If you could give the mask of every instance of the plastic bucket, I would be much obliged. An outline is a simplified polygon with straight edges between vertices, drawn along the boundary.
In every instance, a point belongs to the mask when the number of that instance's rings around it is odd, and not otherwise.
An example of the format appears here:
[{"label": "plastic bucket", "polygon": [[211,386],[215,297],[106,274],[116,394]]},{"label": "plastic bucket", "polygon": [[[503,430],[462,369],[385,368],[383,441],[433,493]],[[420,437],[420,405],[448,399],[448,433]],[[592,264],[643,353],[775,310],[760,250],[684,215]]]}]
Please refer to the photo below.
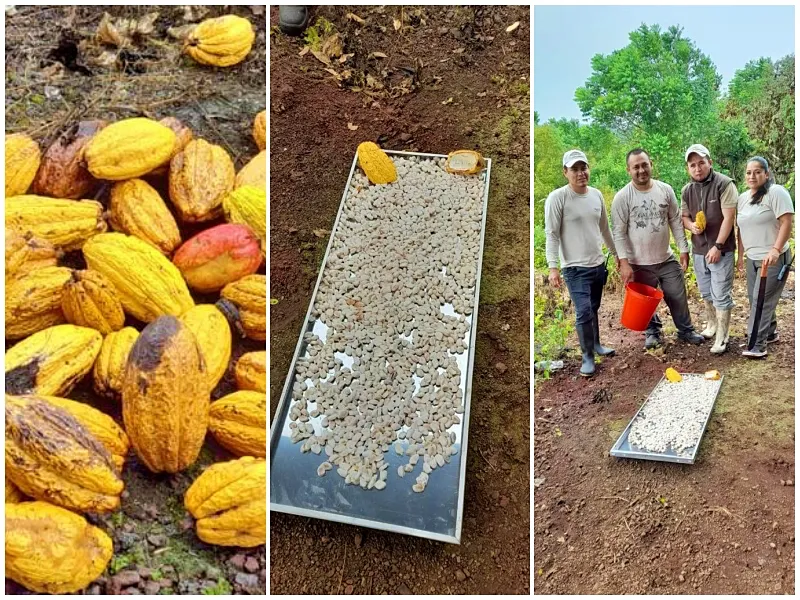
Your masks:
[{"label": "plastic bucket", "polygon": [[622,325],[629,329],[636,331],[645,331],[659,304],[664,295],[662,291],[645,284],[639,283],[627,283],[620,321]]}]

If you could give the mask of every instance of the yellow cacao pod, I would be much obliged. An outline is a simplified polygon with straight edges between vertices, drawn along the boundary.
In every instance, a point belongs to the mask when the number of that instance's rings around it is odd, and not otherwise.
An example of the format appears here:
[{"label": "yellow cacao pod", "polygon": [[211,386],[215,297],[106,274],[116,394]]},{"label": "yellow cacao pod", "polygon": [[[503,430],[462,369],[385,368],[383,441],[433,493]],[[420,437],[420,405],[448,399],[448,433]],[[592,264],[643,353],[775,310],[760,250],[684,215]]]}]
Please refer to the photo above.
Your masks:
[{"label": "yellow cacao pod", "polygon": [[46,502],[35,501],[6,505],[5,512],[5,576],[34,592],[52,594],[68,594],[80,591],[102,575],[113,554],[113,542],[106,533],[97,527],[91,525],[80,515]]},{"label": "yellow cacao pod", "polygon": [[142,179],[132,179],[127,181],[116,183],[111,189],[110,214],[111,227],[116,231],[135,236],[150,244],[166,255],[170,254],[181,244],[181,236],[175,219],[164,201],[159,194],[152,186]]},{"label": "yellow cacao pod", "polygon": [[707,224],[705,215],[703,211],[699,211],[696,215],[695,223],[701,233],[705,230]]},{"label": "yellow cacao pod", "polygon": [[171,160],[169,178],[169,196],[178,213],[180,219],[185,222],[192,223],[212,220],[222,215],[222,199],[233,189],[235,180],[235,170],[232,160],[225,149],[201,139],[197,139],[192,141],[178,154]]},{"label": "yellow cacao pod", "polygon": [[397,177],[396,169],[394,164],[390,157],[376,144],[372,142],[364,142],[359,145],[357,151],[358,163],[371,183],[378,184],[386,184],[396,181]]},{"label": "yellow cacao pod", "polygon": [[170,315],[177,316],[194,306],[194,302],[179,271],[164,255],[146,242],[135,237],[119,233],[106,233],[94,237],[85,244],[83,251],[89,269],[102,273],[115,289],[125,311],[140,321],[150,322],[162,315]]},{"label": "yellow cacao pod", "polygon": [[246,185],[250,185],[262,188],[266,191],[266,151],[263,150],[247,163],[239,172],[236,177],[235,184],[235,188],[239,188]]},{"label": "yellow cacao pod", "polygon": [[254,119],[253,130],[253,138],[260,151],[264,151],[266,147],[266,109],[257,114],[256,118]]},{"label": "yellow cacao pod", "polygon": [[243,329],[245,336],[251,339],[265,341],[266,337],[266,275],[253,274],[245,277],[224,287],[221,293],[222,300],[226,300],[235,307],[238,319]]},{"label": "yellow cacao pod", "polygon": [[[173,117],[167,117],[160,120],[159,123],[168,127],[176,134],[176,142],[169,160],[170,160],[185,148],[185,147],[194,137],[193,131],[178,119]],[[168,174],[169,170],[169,161],[155,169],[148,174],[148,177],[160,177]]]},{"label": "yellow cacao pod", "polygon": [[200,64],[222,67],[230,66],[243,61],[251,49],[255,37],[255,33],[251,24],[247,19],[234,15],[228,15],[205,20],[192,30],[186,41],[185,52]]},{"label": "yellow cacao pod", "polygon": [[673,383],[682,381],[682,377],[679,372],[672,368],[668,368],[665,372],[665,376],[669,382]]},{"label": "yellow cacao pod", "polygon": [[84,157],[91,174],[98,179],[115,180],[125,180],[139,177],[148,173],[157,167],[169,161],[176,143],[176,135],[170,128],[156,121],[145,118],[133,118],[121,120],[106,127],[93,137],[84,150]]},{"label": "yellow cacao pod", "polygon": [[35,394],[55,396],[66,396],[79,381],[90,371],[102,345],[102,336],[97,330],[66,324],[54,326],[38,332],[11,347],[5,354],[5,392],[12,394]]},{"label": "yellow cacao pod", "polygon": [[5,482],[5,504],[22,502],[26,499],[23,493],[9,480],[6,475]]},{"label": "yellow cacao pod", "polygon": [[176,473],[193,464],[197,458],[207,431],[209,402],[207,374],[201,351],[194,336],[189,329],[173,316],[161,316],[144,328],[130,352],[123,381],[122,404],[125,429],[137,454],[148,469],[155,473]]},{"label": "yellow cacao pod", "polygon": [[6,197],[19,195],[27,192],[38,170],[41,158],[41,154],[38,144],[31,138],[24,134],[18,133],[5,136],[5,193]]},{"label": "yellow cacao pod", "polygon": [[71,278],[72,270],[64,267],[45,267],[9,282],[6,292],[5,315],[5,325],[6,339],[17,340],[52,326],[64,323],[66,319],[62,309],[63,287]]},{"label": "yellow cacao pod", "polygon": [[107,449],[68,411],[34,396],[5,396],[6,473],[15,485],[28,496],[81,512],[109,512],[119,507],[124,484]]},{"label": "yellow cacao pod", "polygon": [[236,363],[235,372],[236,383],[239,390],[251,390],[266,393],[266,351],[257,351],[243,354]]},{"label": "yellow cacao pod", "polygon": [[209,430],[217,441],[224,447],[237,456],[245,456],[266,457],[266,415],[267,411],[265,394],[261,392],[249,391],[238,391],[221,398],[211,404],[209,415]]},{"label": "yellow cacao pod", "polygon": [[233,191],[225,197],[223,204],[226,220],[230,223],[235,223],[248,225],[258,237],[261,243],[262,252],[266,253],[266,189],[251,185],[245,185]]},{"label": "yellow cacao pod", "polygon": [[63,253],[55,248],[51,243],[31,236],[25,237],[8,230],[5,235],[5,280],[7,284],[11,280],[30,274],[35,271],[45,267],[56,267]]},{"label": "yellow cacao pod", "polygon": [[96,329],[104,335],[120,330],[124,325],[125,317],[122,305],[113,286],[101,273],[95,271],[84,270],[72,272],[72,278],[64,285],[62,300],[62,309],[67,321],[72,324]]},{"label": "yellow cacao pod", "polygon": [[115,400],[121,399],[122,384],[127,361],[130,351],[139,335],[138,331],[132,327],[125,327],[118,331],[109,333],[104,339],[98,356],[93,366],[93,388],[98,395]]},{"label": "yellow cacao pod", "polygon": [[24,236],[30,235],[49,242],[57,248],[67,251],[80,249],[86,241],[95,235],[106,231],[107,226],[103,216],[103,206],[98,202],[90,200],[69,200],[55,199],[32,195],[24,195],[5,198],[5,223],[7,229]]},{"label": "yellow cacao pod", "polygon": [[208,304],[202,304],[194,307],[180,316],[180,320],[194,335],[201,351],[206,366],[208,390],[210,394],[225,374],[230,360],[232,345],[232,337],[228,321],[216,306]]},{"label": "yellow cacao pod", "polygon": [[211,465],[198,477],[186,492],[184,500],[185,506],[197,521],[196,528],[198,537],[207,543],[225,546],[252,547],[266,543],[266,460],[258,458],[244,457],[236,460]]},{"label": "yellow cacao pod", "polygon": [[48,148],[43,157],[38,171],[32,185],[33,193],[42,196],[65,199],[75,199],[91,197],[99,183],[89,172],[83,159],[83,154],[85,147],[96,133],[108,124],[100,119],[99,120],[81,121],[73,125],[66,131]]}]

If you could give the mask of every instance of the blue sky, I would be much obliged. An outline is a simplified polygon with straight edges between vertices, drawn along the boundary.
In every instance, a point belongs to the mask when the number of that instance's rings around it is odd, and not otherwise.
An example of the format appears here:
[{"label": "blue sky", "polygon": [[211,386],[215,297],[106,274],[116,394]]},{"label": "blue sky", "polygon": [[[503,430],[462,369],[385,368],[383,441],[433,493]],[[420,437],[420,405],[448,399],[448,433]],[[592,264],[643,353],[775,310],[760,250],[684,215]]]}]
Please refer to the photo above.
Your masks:
[{"label": "blue sky", "polygon": [[710,57],[722,79],[723,90],[737,70],[743,68],[748,61],[764,56],[775,60],[794,52],[794,6],[535,6],[534,11],[534,110],[539,113],[541,123],[552,117],[582,118],[573,93],[591,76],[591,59],[596,53],[606,55],[629,44],[628,35],[642,24],[659,24],[663,30],[672,25],[682,25],[684,37],[691,39],[703,53]]}]

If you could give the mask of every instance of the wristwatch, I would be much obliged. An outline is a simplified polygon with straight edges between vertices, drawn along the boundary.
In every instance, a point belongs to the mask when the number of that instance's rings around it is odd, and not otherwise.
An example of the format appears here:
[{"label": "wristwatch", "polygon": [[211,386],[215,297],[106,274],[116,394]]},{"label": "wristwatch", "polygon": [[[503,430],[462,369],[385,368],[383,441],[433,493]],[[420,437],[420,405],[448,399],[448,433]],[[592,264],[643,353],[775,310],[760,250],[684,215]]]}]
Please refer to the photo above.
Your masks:
[{"label": "wristwatch", "polygon": [[715,242],[714,245],[719,251],[721,251],[723,250],[724,244],[717,242]]}]

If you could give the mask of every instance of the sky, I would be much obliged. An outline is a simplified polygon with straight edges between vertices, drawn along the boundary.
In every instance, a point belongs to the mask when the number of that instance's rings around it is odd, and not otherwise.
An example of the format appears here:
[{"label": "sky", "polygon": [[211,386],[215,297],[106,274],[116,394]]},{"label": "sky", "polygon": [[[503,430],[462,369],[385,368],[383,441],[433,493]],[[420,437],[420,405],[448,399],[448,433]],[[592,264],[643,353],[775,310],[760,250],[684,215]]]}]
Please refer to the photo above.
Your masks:
[{"label": "sky", "polygon": [[535,6],[534,11],[534,108],[543,123],[550,118],[582,118],[574,97],[575,90],[583,85],[591,75],[591,58],[596,54],[607,55],[629,44],[629,34],[643,23],[648,25],[659,24],[664,31],[671,25],[683,26],[683,37],[690,39],[713,62],[722,78],[723,91],[736,72],[751,60],[764,56],[775,60],[794,52],[794,6]]}]

